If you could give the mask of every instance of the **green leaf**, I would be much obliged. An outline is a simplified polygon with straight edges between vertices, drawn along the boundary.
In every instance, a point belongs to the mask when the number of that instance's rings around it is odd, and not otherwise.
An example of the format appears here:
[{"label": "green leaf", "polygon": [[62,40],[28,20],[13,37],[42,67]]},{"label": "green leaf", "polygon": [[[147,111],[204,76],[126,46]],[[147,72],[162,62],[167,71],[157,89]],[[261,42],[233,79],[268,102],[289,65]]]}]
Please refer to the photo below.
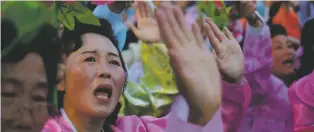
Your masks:
[{"label": "green leaf", "polygon": [[2,3],[1,8],[1,12],[4,12],[8,9],[10,9],[8,8],[16,3],[15,1],[1,1],[1,5]]},{"label": "green leaf", "polygon": [[100,26],[100,23],[98,18],[93,15],[77,15],[76,17],[78,21],[82,22],[80,23],[91,24],[96,26]]},{"label": "green leaf", "polygon": [[17,36],[7,48],[3,49],[4,54],[9,53],[11,49],[13,49],[19,41],[21,41],[25,44],[29,44],[31,40],[35,39],[34,38],[37,34],[38,29],[45,23],[45,17],[49,16],[49,12],[48,12],[46,7],[41,3],[27,2],[17,2],[19,3],[11,4],[3,13],[5,14],[6,18],[7,19],[11,20],[15,25],[17,30]]},{"label": "green leaf", "polygon": [[92,11],[88,8],[82,5],[82,3],[78,2],[74,3],[76,4],[71,5],[71,7],[73,10],[73,12],[71,12],[74,16],[79,15],[83,15],[81,14],[88,15],[93,15]]},{"label": "green leaf", "polygon": [[227,14],[229,14],[232,8],[232,6],[229,6],[229,8],[228,6],[226,10]]},{"label": "green leaf", "polygon": [[65,20],[64,18],[62,22],[64,26],[68,28],[70,30],[74,30],[75,22],[74,16],[72,14],[68,13],[67,12],[66,16]]},{"label": "green leaf", "polygon": [[70,13],[75,16],[79,22],[86,24],[90,24],[98,26],[100,26],[100,24],[99,19],[95,16],[94,16],[92,11],[78,2],[79,3],[75,3],[72,7],[73,11]]},{"label": "green leaf", "polygon": [[60,6],[57,12],[57,17],[58,21],[64,25],[64,26],[70,30],[73,30],[75,25],[75,23],[74,16],[70,13],[72,12],[69,6],[62,6],[64,5]]},{"label": "green leaf", "polygon": [[40,5],[39,6],[39,2],[33,1],[28,1],[24,3],[29,7],[33,9],[37,9]]}]

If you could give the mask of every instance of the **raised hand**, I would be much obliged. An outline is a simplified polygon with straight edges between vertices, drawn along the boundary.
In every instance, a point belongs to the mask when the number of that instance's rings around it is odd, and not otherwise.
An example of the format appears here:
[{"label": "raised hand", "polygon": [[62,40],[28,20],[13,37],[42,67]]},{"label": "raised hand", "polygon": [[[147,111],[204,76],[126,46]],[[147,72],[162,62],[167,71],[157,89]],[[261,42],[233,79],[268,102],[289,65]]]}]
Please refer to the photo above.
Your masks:
[{"label": "raised hand", "polygon": [[256,7],[255,3],[254,3],[251,1],[241,1],[240,4],[240,13],[241,17],[247,18],[246,19],[251,26],[256,27],[261,27],[263,24],[263,22],[259,20],[258,15],[257,17],[255,13],[254,12],[256,11]]},{"label": "raised hand", "polygon": [[240,1],[240,11],[239,11],[241,16],[244,17],[249,17],[253,14],[256,9],[256,5],[251,1]]},{"label": "raised hand", "polygon": [[240,83],[241,80],[243,75],[244,63],[244,57],[241,49],[240,46],[233,36],[231,32],[226,28],[224,28],[224,34],[210,18],[206,18],[205,20],[204,29],[207,34],[210,41],[214,49],[213,53],[217,61],[219,68],[224,80],[231,83],[236,83],[236,84]]},{"label": "raised hand", "polygon": [[148,43],[159,42],[160,40],[160,35],[157,23],[153,16],[153,12],[151,8],[152,7],[149,7],[148,3],[144,1],[138,1],[134,3],[135,12],[136,12],[137,27],[136,27],[132,24],[128,24],[131,30],[132,30],[136,37],[140,38],[139,39]]},{"label": "raised hand", "polygon": [[166,45],[168,49],[171,64],[177,78],[178,87],[180,91],[184,96],[190,106],[190,110],[189,121],[201,125],[203,125],[208,122],[216,112],[218,108],[221,101],[221,85],[220,76],[216,61],[212,56],[210,52],[205,45],[199,27],[195,22],[192,26],[192,33],[188,28],[185,23],[183,14],[180,7],[176,6],[172,7],[169,3],[163,2],[156,12],[156,18],[158,22],[161,36]]}]

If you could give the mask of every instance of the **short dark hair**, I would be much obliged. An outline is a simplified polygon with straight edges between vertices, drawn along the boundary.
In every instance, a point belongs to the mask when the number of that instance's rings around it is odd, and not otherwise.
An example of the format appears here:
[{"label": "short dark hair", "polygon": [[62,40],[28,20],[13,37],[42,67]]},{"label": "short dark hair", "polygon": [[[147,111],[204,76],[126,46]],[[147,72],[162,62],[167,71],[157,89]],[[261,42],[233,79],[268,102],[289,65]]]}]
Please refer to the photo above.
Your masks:
[{"label": "short dark hair", "polygon": [[272,38],[278,35],[282,35],[287,36],[288,35],[286,30],[282,25],[278,24],[273,24],[269,25],[269,26],[271,34],[271,38]]},{"label": "short dark hair", "polygon": [[314,45],[314,36],[313,38],[314,30],[314,19],[310,19],[312,20],[307,21],[304,26],[301,33],[301,41],[300,39],[301,44],[303,47],[303,54],[301,58],[301,66],[297,73],[298,78],[303,78],[301,77],[305,76],[309,74],[313,71],[314,67],[314,63],[313,59],[314,53],[313,49]]},{"label": "short dark hair", "polygon": [[[43,24],[45,25],[41,26],[37,35],[28,45],[20,41],[8,53],[1,57],[1,63],[16,63],[24,59],[28,53],[34,53],[38,54],[42,58],[44,65],[48,82],[48,98],[47,96],[48,103],[52,103],[53,98],[53,94],[52,94],[57,83],[57,76],[58,64],[61,58],[61,44],[59,39],[57,35],[57,30],[48,24]],[[2,37],[1,43],[3,47],[1,48],[2,50],[8,47],[13,40],[13,39],[17,37],[17,30],[13,22],[7,19],[2,20],[1,38]]]},{"label": "short dark hair", "polygon": [[[102,35],[108,38],[113,44],[118,51],[119,57],[121,61],[123,69],[124,69],[125,73],[127,73],[127,70],[121,54],[121,52],[118,47],[118,43],[114,36],[114,33],[110,23],[106,20],[102,19],[99,19],[101,24],[101,26],[97,26],[88,24],[84,24],[79,22],[75,19],[75,27],[73,31],[68,31],[70,30],[65,29],[62,36],[63,50],[63,54],[68,55],[77,50],[81,47],[83,43],[82,42],[81,36],[87,33],[94,33]],[[115,125],[121,106],[121,105],[122,104],[118,103],[113,113],[110,114],[106,119],[104,126],[103,125],[103,130],[107,132],[111,132],[112,130],[110,126],[111,125]],[[59,108],[63,107],[63,100],[65,92],[63,91],[58,91],[58,102]],[[124,79],[127,80],[127,79],[128,78]]]}]

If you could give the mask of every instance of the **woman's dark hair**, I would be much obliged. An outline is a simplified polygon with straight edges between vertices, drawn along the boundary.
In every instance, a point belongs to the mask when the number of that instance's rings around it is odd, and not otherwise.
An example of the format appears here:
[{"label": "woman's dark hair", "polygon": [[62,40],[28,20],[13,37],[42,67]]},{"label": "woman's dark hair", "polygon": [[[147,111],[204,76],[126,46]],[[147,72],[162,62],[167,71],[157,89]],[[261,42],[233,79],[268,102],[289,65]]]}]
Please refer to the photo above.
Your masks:
[{"label": "woman's dark hair", "polygon": [[269,25],[269,26],[271,34],[271,38],[272,38],[278,35],[282,35],[287,36],[288,35],[287,32],[283,26],[279,24],[273,24]]},{"label": "woman's dark hair", "polygon": [[[101,24],[101,26],[97,26],[88,24],[84,24],[79,22],[75,19],[75,27],[73,31],[68,31],[70,30],[65,29],[62,36],[62,40],[63,48],[62,53],[68,56],[69,55],[73,52],[77,50],[81,47],[83,43],[82,42],[81,36],[87,33],[93,33],[105,36],[106,37],[113,43],[115,47],[118,51],[119,57],[121,61],[124,70],[126,74],[127,72],[125,65],[125,64],[121,55],[121,52],[118,47],[118,43],[115,39],[113,30],[110,23],[106,20],[102,19],[99,19]],[[118,103],[113,113],[110,114],[106,119],[104,126],[103,125],[103,130],[107,132],[111,132],[112,130],[110,126],[111,125],[115,125],[121,106],[121,105],[122,104]],[[57,107],[62,108],[63,106],[63,101],[64,95],[66,91],[58,91],[58,102],[59,106]]]},{"label": "woman's dark hair", "polygon": [[[57,30],[50,25],[46,24],[41,26],[37,35],[31,42],[27,44],[20,42],[18,42],[14,48],[7,54],[1,56],[1,60],[2,64],[7,63],[16,63],[24,59],[25,56],[29,53],[34,53],[38,54],[42,58],[44,65],[48,82],[48,95],[47,99],[48,103],[52,103],[53,98],[53,94],[52,94],[57,83],[57,72],[58,68],[57,67],[59,62],[61,58],[60,54],[61,48],[60,41],[57,35]],[[1,32],[2,32],[1,36],[2,40],[1,39],[2,48],[0,49],[4,49],[9,46],[13,39],[17,37],[17,30],[13,22],[7,19],[3,19],[1,25],[2,27]],[[48,108],[50,114],[54,109]]]},{"label": "woman's dark hair", "polygon": [[312,20],[307,21],[304,26],[301,33],[301,41],[300,39],[301,44],[303,47],[303,54],[301,58],[301,66],[299,70],[297,72],[297,77],[298,79],[309,74],[313,71],[314,67],[314,60],[313,62],[314,53],[313,49],[314,45],[314,36],[313,38],[314,30],[314,19],[310,19]]}]

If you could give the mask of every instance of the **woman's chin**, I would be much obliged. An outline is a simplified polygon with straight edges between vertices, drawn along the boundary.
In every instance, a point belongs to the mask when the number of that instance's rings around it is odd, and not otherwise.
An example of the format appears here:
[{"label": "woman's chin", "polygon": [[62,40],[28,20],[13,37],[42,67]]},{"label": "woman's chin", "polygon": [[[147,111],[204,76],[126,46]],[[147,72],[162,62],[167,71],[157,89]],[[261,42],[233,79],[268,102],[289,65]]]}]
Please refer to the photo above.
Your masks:
[{"label": "woman's chin", "polygon": [[111,110],[109,107],[102,106],[98,107],[95,106],[90,113],[92,115],[90,116],[101,117],[106,117],[110,115],[113,111],[114,109]]}]

